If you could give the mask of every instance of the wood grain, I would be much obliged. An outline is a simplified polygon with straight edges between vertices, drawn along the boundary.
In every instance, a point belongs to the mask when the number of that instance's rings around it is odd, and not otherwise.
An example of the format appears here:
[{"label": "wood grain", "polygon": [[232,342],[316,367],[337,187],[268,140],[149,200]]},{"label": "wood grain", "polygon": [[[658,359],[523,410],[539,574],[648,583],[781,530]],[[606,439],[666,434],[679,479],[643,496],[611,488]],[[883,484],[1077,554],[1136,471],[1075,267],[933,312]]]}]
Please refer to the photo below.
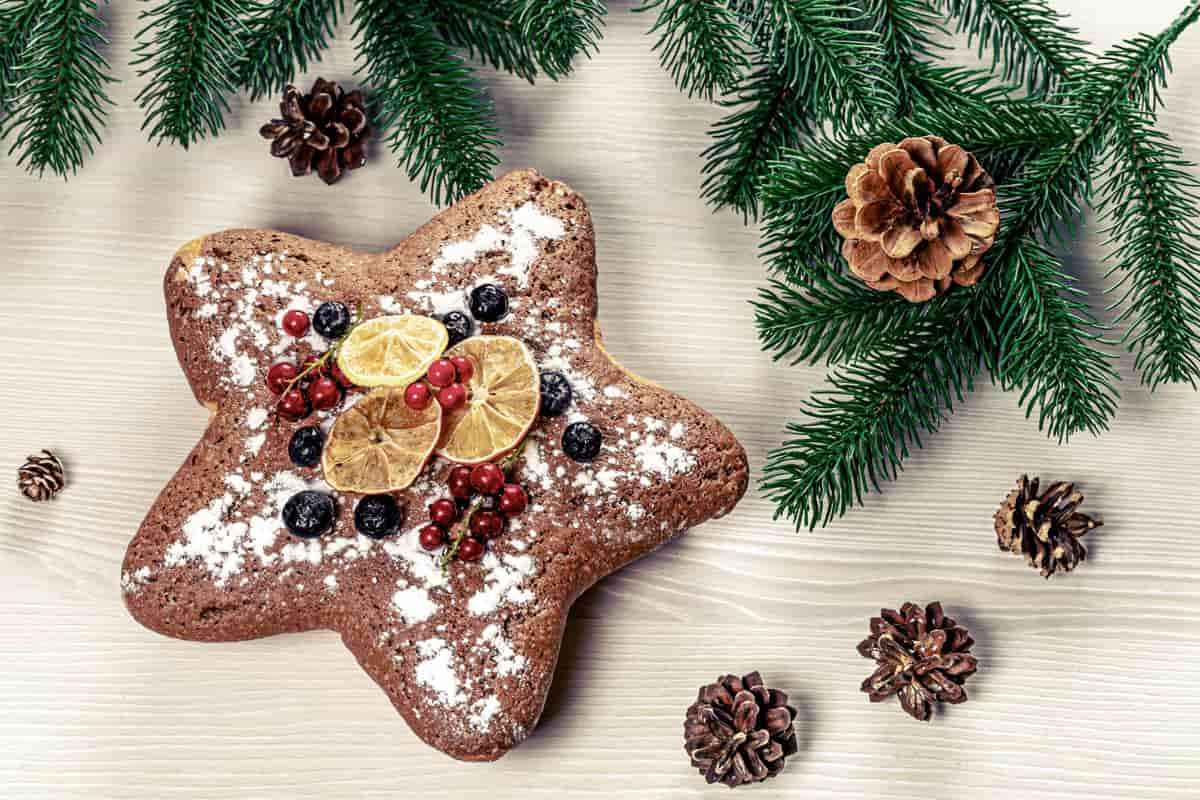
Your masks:
[{"label": "wood grain", "polygon": [[[755,797],[924,798],[1195,798],[1200,780],[1200,540],[1197,535],[1200,405],[1191,389],[1143,390],[1122,358],[1123,406],[1110,433],[1060,447],[1042,437],[1009,395],[981,386],[886,491],[826,530],[795,535],[753,491],[739,509],[603,582],[577,604],[546,718],[531,740],[495,765],[459,765],[420,744],[330,633],[231,645],[202,645],[164,640],[137,627],[121,608],[117,571],[124,546],[157,492],[203,429],[206,414],[193,404],[168,342],[159,285],[161,270],[180,241],[226,226],[272,227],[361,247],[386,248],[425,220],[433,210],[384,153],[336,188],[289,178],[255,134],[269,107],[236,103],[228,132],[187,152],[145,143],[128,58],[138,3],[110,7],[112,54],[122,76],[105,145],[72,181],[36,180],[0,162],[5,253],[0,264],[0,404],[0,462],[15,467],[28,452],[49,445],[66,459],[72,484],[54,503],[36,507],[9,491],[0,500],[0,796],[7,798],[420,796],[426,798],[693,797],[716,793],[690,772],[681,748],[682,713],[698,686],[724,671],[759,669],[800,700],[802,753]],[[698,198],[700,152],[719,109],[681,97],[655,62],[643,17],[614,2],[600,54],[566,82],[531,87],[502,75],[488,78],[505,138],[504,167],[531,165],[571,183],[590,200],[598,233],[602,320],[609,349],[631,369],[686,394],[722,417],[743,440],[757,469],[803,398],[823,381],[822,369],[778,367],[759,351],[749,301],[763,280],[755,232],[730,214],[712,214]],[[871,706],[856,688],[870,668],[853,650],[879,606],[937,598],[971,627],[982,663],[967,703],[921,726],[891,707]],[[1090,541],[1092,557],[1078,572],[1049,584],[994,547],[989,514],[1022,470],[1078,480],[1107,524]],[[1162,0],[1123,5],[1054,0],[1098,47],[1165,25],[1179,4]],[[1162,125],[1192,158],[1200,158],[1199,31],[1180,40]],[[1089,287],[1101,287],[1103,247],[1093,224],[1071,262]],[[328,78],[351,79],[353,55],[347,31],[318,70]]]}]

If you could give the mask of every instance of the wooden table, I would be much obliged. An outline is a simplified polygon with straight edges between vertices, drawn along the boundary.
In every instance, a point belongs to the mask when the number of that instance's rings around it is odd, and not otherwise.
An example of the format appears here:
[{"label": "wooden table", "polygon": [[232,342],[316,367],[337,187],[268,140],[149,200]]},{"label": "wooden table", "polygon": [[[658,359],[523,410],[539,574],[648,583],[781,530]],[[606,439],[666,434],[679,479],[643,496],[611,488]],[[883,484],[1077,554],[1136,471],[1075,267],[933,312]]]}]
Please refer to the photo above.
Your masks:
[{"label": "wooden table", "polygon": [[[107,9],[120,83],[104,145],[73,180],[33,179],[8,160],[0,164],[5,251],[0,267],[0,464],[11,471],[27,453],[48,445],[64,454],[72,484],[54,503],[34,506],[10,488],[0,498],[0,787],[2,798],[348,797],[499,798],[725,796],[690,771],[681,748],[682,717],[698,686],[725,671],[759,669],[799,702],[801,753],[754,797],[937,798],[1193,798],[1200,795],[1200,540],[1196,519],[1200,398],[1192,389],[1166,388],[1152,396],[1131,377],[1131,358],[1122,357],[1123,401],[1111,432],[1059,447],[1024,419],[1014,396],[981,386],[887,490],[824,531],[795,534],[753,490],[737,510],[602,582],[576,605],[547,713],[532,739],[495,765],[458,764],[419,743],[331,633],[315,633],[226,646],[181,643],[143,631],[123,610],[118,582],[123,549],[147,507],[204,428],[207,414],[193,403],[167,338],[159,280],[178,243],[229,226],[272,227],[361,247],[382,248],[402,238],[434,211],[385,153],[336,188],[291,178],[255,133],[272,108],[237,101],[226,134],[186,151],[146,143],[128,59],[139,3],[124,2]],[[601,52],[566,82],[531,87],[506,76],[488,77],[505,138],[504,168],[529,165],[569,182],[590,200],[598,235],[602,318],[610,349],[631,369],[685,394],[722,417],[744,443],[756,470],[825,371],[776,365],[759,350],[749,302],[764,281],[755,232],[730,213],[712,214],[698,198],[700,153],[718,109],[679,95],[649,49],[647,19],[614,2]],[[874,612],[910,599],[939,599],[975,633],[981,665],[967,703],[920,725],[890,706],[872,706],[857,688],[871,666],[853,651]],[[994,546],[990,514],[1021,471],[1078,480],[1107,525],[1089,540],[1090,560],[1071,576],[1048,583]],[[1054,0],[1098,47],[1166,25],[1182,0],[1115,4]],[[1200,159],[1200,30],[1180,40],[1162,125],[1192,158]],[[1100,238],[1094,224],[1069,261],[1090,289],[1103,285]],[[318,73],[349,81],[354,66],[347,30]]]}]

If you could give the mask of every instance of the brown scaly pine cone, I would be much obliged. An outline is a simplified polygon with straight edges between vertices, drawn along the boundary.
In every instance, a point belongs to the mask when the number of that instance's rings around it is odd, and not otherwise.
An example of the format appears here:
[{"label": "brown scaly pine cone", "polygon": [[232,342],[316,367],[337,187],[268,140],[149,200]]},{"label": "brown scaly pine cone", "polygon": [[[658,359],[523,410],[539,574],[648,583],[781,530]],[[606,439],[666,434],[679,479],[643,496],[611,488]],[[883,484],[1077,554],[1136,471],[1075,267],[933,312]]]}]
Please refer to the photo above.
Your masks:
[{"label": "brown scaly pine cone", "polygon": [[35,502],[50,500],[65,487],[65,472],[61,460],[49,450],[44,449],[38,454],[30,455],[22,466],[18,468],[18,488],[26,497]]},{"label": "brown scaly pine cone", "polygon": [[793,725],[797,713],[784,692],[766,687],[758,671],[740,677],[725,674],[712,684],[700,688],[697,701],[689,707],[684,725],[685,747],[692,763],[710,784],[720,782],[732,788],[743,784],[763,781],[778,774],[784,769],[786,758],[799,750]]},{"label": "brown scaly pine cone", "polygon": [[1077,510],[1085,497],[1069,482],[1055,482],[1039,494],[1039,479],[1022,475],[1017,484],[994,515],[994,524],[999,550],[1023,556],[1028,564],[1039,571],[1047,579],[1057,571],[1068,572],[1086,558],[1086,549],[1079,540],[1085,534],[1102,523]]},{"label": "brown scaly pine cone", "polygon": [[858,645],[859,655],[877,661],[878,669],[862,683],[861,690],[868,694],[871,702],[880,702],[898,693],[903,710],[922,722],[930,719],[934,701],[957,704],[968,700],[962,683],[977,670],[977,659],[969,652],[974,643],[967,630],[957,625],[954,619],[944,616],[940,603],[934,602],[923,609],[915,603],[905,603],[900,610],[882,609],[880,617],[871,618],[871,635]]},{"label": "brown scaly pine cone", "polygon": [[983,254],[992,244],[1000,223],[992,179],[971,153],[936,136],[908,137],[898,144],[884,143],[872,149],[863,163],[857,164],[848,172],[845,185],[849,197],[833,210],[833,224],[845,241],[842,250],[852,272],[875,290],[893,290],[913,302],[924,302],[949,289],[952,284],[970,286],[977,282],[984,272]]},{"label": "brown scaly pine cone", "polygon": [[293,85],[286,86],[280,108],[283,119],[275,119],[260,128],[260,136],[271,141],[272,156],[288,159],[294,176],[306,176],[314,166],[318,175],[329,185],[339,180],[344,170],[354,170],[366,163],[365,148],[369,134],[364,97],[360,91],[345,92],[334,82],[318,78],[308,94],[303,94]]}]

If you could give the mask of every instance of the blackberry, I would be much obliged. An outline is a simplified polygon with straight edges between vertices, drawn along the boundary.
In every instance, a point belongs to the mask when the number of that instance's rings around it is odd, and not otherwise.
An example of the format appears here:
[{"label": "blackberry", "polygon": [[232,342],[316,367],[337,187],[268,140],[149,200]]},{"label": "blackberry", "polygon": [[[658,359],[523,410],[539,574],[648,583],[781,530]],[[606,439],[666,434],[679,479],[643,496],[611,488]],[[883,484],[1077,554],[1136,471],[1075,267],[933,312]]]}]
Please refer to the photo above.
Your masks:
[{"label": "blackberry", "polygon": [[561,372],[553,371],[548,371],[540,373],[541,416],[556,417],[562,415],[570,405],[573,393],[570,383]]},{"label": "blackberry", "polygon": [[298,466],[305,467],[315,467],[320,461],[325,439],[323,431],[317,426],[306,426],[297,429],[293,434],[288,444],[288,453],[292,462]]},{"label": "blackberry", "polygon": [[501,319],[508,313],[509,303],[507,295],[500,286],[493,284],[485,284],[475,288],[470,294],[469,303],[471,314],[478,320],[482,322],[495,322]]},{"label": "blackberry", "polygon": [[285,504],[282,513],[283,522],[292,534],[301,538],[316,538],[332,529],[336,516],[336,505],[332,496],[328,493],[312,490],[304,490],[292,496]]},{"label": "blackberry", "polygon": [[354,512],[355,528],[361,533],[369,537],[378,539],[395,533],[401,524],[403,515],[401,506],[391,494],[366,495],[358,503]]},{"label": "blackberry", "polygon": [[466,314],[460,311],[452,311],[445,314],[441,319],[449,335],[448,346],[453,346],[471,336],[473,332],[473,324],[471,318]]},{"label": "blackberry", "polygon": [[578,462],[589,462],[595,459],[599,453],[601,448],[602,436],[599,430],[589,422],[576,422],[567,426],[562,437],[562,449],[569,457]]},{"label": "blackberry", "polygon": [[340,302],[331,301],[322,303],[316,310],[312,319],[312,326],[315,331],[327,340],[335,340],[341,338],[351,325],[352,320],[350,311],[346,305]]}]

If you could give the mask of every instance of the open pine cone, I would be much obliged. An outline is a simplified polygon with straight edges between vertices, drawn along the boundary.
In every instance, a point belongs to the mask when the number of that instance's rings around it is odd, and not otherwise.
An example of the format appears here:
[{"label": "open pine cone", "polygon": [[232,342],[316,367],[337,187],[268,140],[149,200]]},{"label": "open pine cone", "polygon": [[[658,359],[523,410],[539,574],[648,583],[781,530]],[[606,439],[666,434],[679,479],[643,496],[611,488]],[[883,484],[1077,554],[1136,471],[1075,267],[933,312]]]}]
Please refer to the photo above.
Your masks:
[{"label": "open pine cone", "polygon": [[260,128],[260,136],[271,141],[271,155],[288,159],[294,176],[308,175],[314,165],[319,176],[328,184],[336,182],[345,170],[356,169],[366,163],[365,146],[369,134],[364,97],[360,91],[344,92],[337,83],[318,78],[308,94],[303,94],[293,85],[286,86],[280,108],[283,119],[275,119]]},{"label": "open pine cone", "polygon": [[983,274],[982,254],[991,246],[1000,222],[992,180],[972,154],[935,136],[906,137],[900,144],[884,143],[872,149],[864,162],[853,166],[845,179],[848,198],[833,210],[833,224],[845,241],[842,250],[852,272],[875,290],[893,290],[913,302],[927,301],[955,284],[972,286]]},{"label": "open pine cone", "polygon": [[862,683],[861,690],[868,694],[871,702],[879,702],[898,693],[903,710],[918,720],[926,721],[931,717],[933,702],[938,701],[954,704],[965,702],[968,698],[962,684],[977,669],[977,659],[969,652],[974,643],[966,629],[958,626],[954,619],[944,616],[940,603],[934,602],[923,609],[915,603],[905,603],[900,610],[882,609],[880,617],[871,618],[871,635],[858,645],[859,655],[877,661],[878,669]]},{"label": "open pine cone", "polygon": [[793,725],[797,710],[789,705],[785,692],[765,687],[759,672],[752,672],[740,678],[734,675],[726,675],[699,690],[697,701],[688,709],[684,727],[686,752],[709,784],[720,782],[732,788],[743,784],[763,781],[780,773],[784,768],[787,756],[795,754],[798,748]]},{"label": "open pine cone", "polygon": [[1077,510],[1085,497],[1069,482],[1055,482],[1039,494],[1039,479],[1022,475],[1014,489],[994,515],[994,525],[1000,550],[1024,556],[1027,563],[1048,578],[1057,571],[1068,572],[1086,558],[1086,549],[1078,539],[1102,523]]}]

